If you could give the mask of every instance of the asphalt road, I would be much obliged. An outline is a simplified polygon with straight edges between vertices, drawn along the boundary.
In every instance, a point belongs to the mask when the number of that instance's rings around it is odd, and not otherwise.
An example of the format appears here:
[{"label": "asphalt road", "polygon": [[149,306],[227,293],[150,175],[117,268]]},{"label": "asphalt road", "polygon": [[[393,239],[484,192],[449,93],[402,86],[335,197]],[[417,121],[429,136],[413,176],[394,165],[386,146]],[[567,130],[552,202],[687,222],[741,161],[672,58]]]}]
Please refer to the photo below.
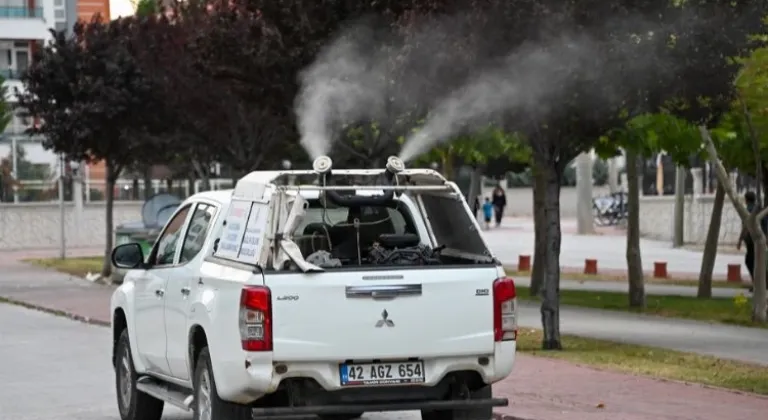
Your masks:
[{"label": "asphalt road", "polygon": [[[0,401],[0,420],[119,420],[114,389],[114,376],[110,360],[110,334],[107,328],[89,325],[15,306],[0,303]],[[380,414],[368,414],[364,418],[368,420],[415,420],[420,418],[416,412]],[[173,420],[191,419],[191,414],[167,405],[164,419]]]}]

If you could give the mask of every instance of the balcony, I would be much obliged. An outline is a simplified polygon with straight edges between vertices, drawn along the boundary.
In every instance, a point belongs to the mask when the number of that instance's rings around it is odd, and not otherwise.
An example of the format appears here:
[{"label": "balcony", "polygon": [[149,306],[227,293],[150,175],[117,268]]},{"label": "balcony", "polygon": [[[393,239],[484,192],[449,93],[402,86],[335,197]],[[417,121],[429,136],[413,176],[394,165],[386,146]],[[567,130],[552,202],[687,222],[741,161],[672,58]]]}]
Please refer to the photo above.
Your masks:
[{"label": "balcony", "polygon": [[0,5],[0,40],[47,40],[50,36],[48,30],[49,22],[55,21],[51,1],[51,8],[35,7],[32,8],[20,5],[14,6]]},{"label": "balcony", "polygon": [[37,7],[33,8],[16,6],[0,6],[0,19],[4,18],[19,19],[43,19],[43,7]]},{"label": "balcony", "polygon": [[0,69],[0,77],[2,77],[2,79],[6,81],[19,80],[23,77],[24,73],[24,71],[22,71],[14,69]]}]

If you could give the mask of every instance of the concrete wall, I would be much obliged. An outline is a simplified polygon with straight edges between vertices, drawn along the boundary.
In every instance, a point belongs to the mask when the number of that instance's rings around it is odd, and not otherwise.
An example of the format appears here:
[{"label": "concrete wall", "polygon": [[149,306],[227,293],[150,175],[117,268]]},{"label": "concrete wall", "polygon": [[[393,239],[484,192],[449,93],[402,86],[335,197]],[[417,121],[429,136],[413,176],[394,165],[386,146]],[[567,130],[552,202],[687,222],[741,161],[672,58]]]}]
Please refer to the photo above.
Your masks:
[{"label": "concrete wall", "polygon": [[[640,233],[645,237],[672,242],[673,238],[674,196],[645,196],[640,198]],[[684,224],[684,239],[687,244],[704,245],[713,209],[714,195],[689,196],[685,197]],[[726,196],[721,223],[719,241],[720,245],[735,244],[741,231],[741,222],[737,213],[733,206]]]},{"label": "concrete wall", "polygon": [[[0,204],[0,250],[35,249],[58,249],[60,238],[60,211],[57,203],[21,203],[17,204]],[[65,225],[66,243],[68,247],[101,247],[105,242],[105,207],[103,202],[84,203],[79,216],[72,203],[65,204]],[[643,196],[640,201],[640,230],[644,237],[671,241],[673,233],[674,196]],[[685,203],[685,242],[695,244],[704,244],[711,215],[714,197],[710,195],[686,196]],[[531,217],[533,212],[532,193],[530,188],[507,189],[508,216]],[[733,207],[726,199],[719,240],[724,244],[736,242],[741,228],[741,223]],[[143,202],[117,201],[114,208],[114,225],[141,220],[140,210]],[[561,189],[561,210],[563,218],[572,219],[576,217],[576,189],[571,187]],[[600,195],[606,192],[596,187],[593,194]],[[483,189],[484,196],[490,196],[491,189]]]},{"label": "concrete wall", "polygon": [[[37,249],[50,249],[59,247],[61,219],[58,203],[22,203],[18,204],[0,204],[0,250]],[[103,246],[106,240],[105,223],[105,203],[94,203],[84,204],[81,212],[76,212],[74,204],[68,203],[65,206],[65,239],[68,247],[96,247]],[[113,221],[115,226],[128,221],[141,221],[141,202],[115,202]]]},{"label": "concrete wall", "polygon": [[[51,203],[36,203],[0,204],[0,250],[37,249],[55,249],[59,247],[60,235],[60,211],[57,202]],[[82,211],[79,215],[72,203],[65,203],[65,239],[67,247],[102,247],[105,242],[105,206],[103,202],[83,203]],[[507,216],[532,217],[533,211],[532,189],[528,188],[507,189]],[[114,227],[129,221],[141,221],[140,211],[143,202],[125,201],[116,201],[114,209]],[[561,193],[561,210],[563,218],[576,218],[576,188],[566,186]],[[483,197],[490,197],[492,188],[484,188]],[[594,194],[602,194],[606,192],[595,187]]]}]

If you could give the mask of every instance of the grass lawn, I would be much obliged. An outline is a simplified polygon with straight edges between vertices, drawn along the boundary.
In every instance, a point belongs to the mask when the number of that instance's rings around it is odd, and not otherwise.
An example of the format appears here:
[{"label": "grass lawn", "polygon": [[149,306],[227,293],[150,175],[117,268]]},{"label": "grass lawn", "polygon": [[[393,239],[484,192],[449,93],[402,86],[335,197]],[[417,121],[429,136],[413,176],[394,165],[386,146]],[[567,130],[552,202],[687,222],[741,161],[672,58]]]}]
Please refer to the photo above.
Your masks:
[{"label": "grass lawn", "polygon": [[[722,298],[700,299],[694,297],[672,296],[658,296],[646,295],[647,308],[642,313],[667,317],[689,319],[747,326],[768,327],[768,325],[754,323],[751,319],[751,301],[745,297],[738,297],[731,299]],[[628,298],[626,293],[595,291],[565,290],[561,289],[560,294],[561,304],[581,307],[632,312],[641,312],[628,307]],[[529,296],[529,287],[517,287],[519,299],[533,301],[539,298]]]},{"label": "grass lawn", "polygon": [[103,257],[74,257],[63,259],[55,258],[33,259],[29,259],[25,261],[39,266],[52,269],[80,277],[85,277],[87,273],[101,273],[103,262]]},{"label": "grass lawn", "polygon": [[[621,282],[627,282],[627,275],[613,274],[606,274],[588,275],[583,273],[563,271],[561,277],[568,280],[585,281],[598,281]],[[693,279],[671,278],[661,279],[645,276],[645,281],[650,284],[685,286],[697,287],[698,283],[698,279]],[[743,283],[736,283],[719,280],[713,280],[713,287],[722,288],[744,288],[747,286]],[[505,272],[512,277],[530,277],[531,271],[519,271],[506,267]]]},{"label": "grass lawn", "polygon": [[518,336],[518,350],[527,354],[543,357],[555,358],[570,362],[627,373],[691,382],[768,395],[768,367],[763,366],[668,350],[569,336],[562,336],[563,351],[541,351],[542,334],[540,330],[522,329]]}]

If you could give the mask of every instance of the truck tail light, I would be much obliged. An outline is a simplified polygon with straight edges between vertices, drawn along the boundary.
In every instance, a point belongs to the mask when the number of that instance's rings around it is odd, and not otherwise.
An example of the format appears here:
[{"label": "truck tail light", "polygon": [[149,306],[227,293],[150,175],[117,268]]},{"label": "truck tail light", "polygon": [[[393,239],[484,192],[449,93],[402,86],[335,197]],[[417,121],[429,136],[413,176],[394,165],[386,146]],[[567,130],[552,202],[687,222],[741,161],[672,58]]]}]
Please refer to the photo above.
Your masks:
[{"label": "truck tail light", "polygon": [[494,339],[496,342],[507,341],[514,341],[517,337],[517,308],[516,289],[513,279],[509,278],[500,278],[494,281],[493,286],[494,320]]},{"label": "truck tail light", "polygon": [[257,351],[272,351],[273,347],[272,334],[272,324],[271,293],[269,287],[259,286],[245,286],[241,292],[239,318],[239,327],[242,346],[243,350],[256,352]]}]

